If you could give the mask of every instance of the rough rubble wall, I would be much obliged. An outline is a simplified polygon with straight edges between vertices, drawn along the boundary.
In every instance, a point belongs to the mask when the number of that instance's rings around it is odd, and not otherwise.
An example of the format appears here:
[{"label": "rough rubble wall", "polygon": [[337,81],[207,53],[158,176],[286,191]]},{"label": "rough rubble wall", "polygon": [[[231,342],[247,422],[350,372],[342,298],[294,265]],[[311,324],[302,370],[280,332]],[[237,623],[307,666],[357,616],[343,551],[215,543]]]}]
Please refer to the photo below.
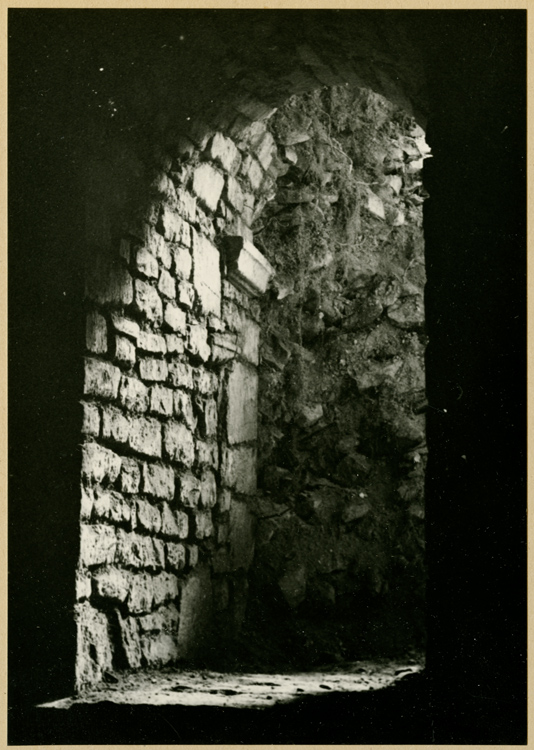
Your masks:
[{"label": "rough rubble wall", "polygon": [[[276,195],[253,225],[255,241],[277,270],[273,289],[262,301],[262,338],[260,376],[259,492],[254,503],[259,522],[247,635],[250,651],[262,662],[262,649],[280,660],[302,665],[337,658],[406,650],[424,643],[424,478],[426,461],[425,418],[424,247],[422,229],[422,203],[426,196],[421,179],[423,159],[429,152],[422,129],[406,113],[369,89],[323,88],[307,95],[290,99],[269,122],[285,162],[285,173],[279,177]],[[274,626],[269,611],[278,611]]]},{"label": "rough rubble wall", "polygon": [[[248,240],[255,197],[273,179],[267,174],[275,144],[259,123],[239,141],[240,148],[220,133],[204,137],[196,145],[182,137],[152,151],[151,159],[123,151],[110,168],[101,162],[93,171],[94,184],[88,203],[87,236],[91,251],[86,282],[87,321],[83,421],[80,558],[77,574],[77,688],[83,689],[115,669],[156,666],[197,656],[200,647],[208,648],[212,634],[220,640],[237,629],[244,614],[247,581],[245,573],[253,554],[253,520],[245,500],[256,490],[257,374],[259,355],[258,295],[264,292],[273,270]],[[231,235],[224,256],[224,274],[215,236]],[[107,190],[117,195],[129,196],[111,208]],[[123,187],[136,172],[135,189]]]}]

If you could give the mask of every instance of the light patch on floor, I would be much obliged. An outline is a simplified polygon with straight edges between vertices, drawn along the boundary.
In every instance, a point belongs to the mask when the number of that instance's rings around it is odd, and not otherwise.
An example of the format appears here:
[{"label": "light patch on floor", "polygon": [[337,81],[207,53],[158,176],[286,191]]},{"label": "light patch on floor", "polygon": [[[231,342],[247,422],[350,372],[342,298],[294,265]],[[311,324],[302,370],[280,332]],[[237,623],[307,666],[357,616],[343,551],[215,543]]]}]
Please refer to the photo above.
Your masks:
[{"label": "light patch on floor", "polygon": [[43,704],[40,707],[66,709],[76,704],[93,704],[106,701],[118,704],[141,705],[158,705],[211,706],[241,708],[263,708],[282,703],[289,703],[305,696],[320,695],[336,692],[360,692],[381,689],[391,685],[407,675],[419,672],[425,667],[422,662],[409,659],[405,661],[354,662],[311,672],[287,674],[220,673],[207,670],[186,670],[170,669],[118,674],[112,676],[117,682],[105,684],[76,698],[67,698]]}]

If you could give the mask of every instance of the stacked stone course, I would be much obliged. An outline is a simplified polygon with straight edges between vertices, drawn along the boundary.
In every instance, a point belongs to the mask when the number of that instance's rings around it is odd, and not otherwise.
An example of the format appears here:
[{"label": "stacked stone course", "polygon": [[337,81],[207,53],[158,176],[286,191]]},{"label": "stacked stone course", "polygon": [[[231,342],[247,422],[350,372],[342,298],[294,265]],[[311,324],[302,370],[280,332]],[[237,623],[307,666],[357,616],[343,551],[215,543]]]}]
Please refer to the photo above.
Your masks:
[{"label": "stacked stone course", "polygon": [[[257,391],[259,352],[259,305],[254,297],[264,291],[272,270],[268,263],[247,265],[247,257],[260,255],[250,244],[254,206],[275,184],[269,169],[276,146],[260,122],[249,140],[235,142],[222,133],[204,134],[198,148],[182,136],[174,138],[165,151],[158,147],[157,170],[147,188],[147,204],[125,223],[111,258],[98,251],[87,275],[86,294],[87,313],[83,421],[79,566],[76,575],[78,650],[75,680],[79,691],[99,681],[114,669],[163,665],[193,655],[199,630],[211,628],[212,612],[234,623],[236,602],[241,612],[245,585],[242,571],[250,565],[253,552],[253,525],[246,499],[256,488]],[[236,264],[250,269],[229,282],[220,248],[215,243],[225,234],[241,239]]]}]

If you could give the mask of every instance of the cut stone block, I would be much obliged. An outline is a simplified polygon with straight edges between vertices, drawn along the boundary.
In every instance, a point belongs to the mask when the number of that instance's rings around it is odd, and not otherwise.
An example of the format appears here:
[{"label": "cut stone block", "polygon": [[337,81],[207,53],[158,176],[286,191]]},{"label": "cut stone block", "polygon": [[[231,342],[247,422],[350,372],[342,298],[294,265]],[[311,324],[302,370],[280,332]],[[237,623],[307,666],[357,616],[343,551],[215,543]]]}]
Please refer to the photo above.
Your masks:
[{"label": "cut stone block", "polygon": [[136,348],[134,343],[128,338],[121,336],[116,336],[114,344],[114,359],[121,364],[126,365],[130,367],[135,364],[136,358]]},{"label": "cut stone block", "polygon": [[164,320],[166,324],[171,330],[185,334],[186,330],[186,313],[173,303],[169,303],[165,305]]},{"label": "cut stone block", "polygon": [[140,331],[138,339],[138,348],[143,351],[159,354],[165,354],[167,350],[165,338],[163,335],[154,333],[149,331]]},{"label": "cut stone block", "polygon": [[112,323],[115,330],[120,333],[136,340],[139,335],[139,325],[134,321],[124,317],[116,312],[112,312],[111,317]]},{"label": "cut stone block", "polygon": [[106,480],[112,484],[117,478],[121,469],[121,458],[112,451],[99,445],[99,444],[93,442],[82,445],[82,475],[88,479],[100,483]]},{"label": "cut stone block", "polygon": [[131,458],[123,457],[122,460],[121,476],[120,474],[121,490],[125,493],[130,494],[134,494],[139,491],[141,475],[141,471],[138,462]]},{"label": "cut stone block", "polygon": [[161,457],[162,447],[161,425],[157,420],[149,418],[138,417],[132,421],[132,425],[129,437],[129,445],[131,449],[139,453],[152,457]]},{"label": "cut stone block", "polygon": [[181,280],[178,284],[177,289],[177,299],[179,304],[183,307],[189,310],[193,308],[195,301],[195,288],[192,284],[185,280]]},{"label": "cut stone block", "polygon": [[83,412],[82,432],[87,435],[98,437],[100,432],[100,414],[98,406],[94,403],[82,402]]},{"label": "cut stone block", "polygon": [[164,269],[161,272],[158,284],[158,289],[163,296],[169,299],[176,299],[176,283],[172,276],[171,276],[169,272]]},{"label": "cut stone block", "polygon": [[87,315],[86,322],[86,348],[90,351],[97,354],[104,354],[107,350],[107,326],[106,319],[95,310]]},{"label": "cut stone block", "polygon": [[118,409],[110,405],[103,408],[102,417],[102,434],[103,438],[112,440],[118,443],[126,444],[129,436],[131,425],[130,419]]},{"label": "cut stone block", "polygon": [[176,387],[180,387],[189,390],[193,390],[193,368],[185,362],[174,360],[169,363],[168,369],[170,382]]},{"label": "cut stone block", "polygon": [[165,334],[167,350],[168,354],[183,354],[185,350],[184,343],[183,339],[179,335],[175,334]]},{"label": "cut stone block", "polygon": [[243,192],[239,183],[234,177],[228,176],[226,180],[226,187],[224,197],[227,202],[233,209],[239,213],[243,212],[244,204],[244,199]]},{"label": "cut stone block", "polygon": [[258,388],[258,375],[256,370],[237,362],[236,361],[228,375],[227,388],[227,412],[226,417],[227,437],[230,445],[251,441],[257,439],[257,410]]},{"label": "cut stone block", "polygon": [[[192,257],[188,248],[192,245],[190,236],[186,247],[182,247],[178,245],[173,248],[174,270],[176,275],[179,279],[188,280],[190,279],[192,267]],[[184,223],[185,226],[189,227],[190,226]]]},{"label": "cut stone block", "polygon": [[87,602],[75,604],[75,613],[77,637],[77,650],[75,670],[76,690],[82,690],[95,684],[102,680],[104,671],[113,669],[113,652],[108,620],[105,614],[94,608]]},{"label": "cut stone block", "polygon": [[196,464],[200,467],[207,466],[218,470],[219,460],[219,448],[217,442],[207,442],[200,440],[196,440]]},{"label": "cut stone block", "polygon": [[94,505],[93,503],[94,516],[99,520],[106,520],[117,524],[125,522],[129,524],[132,514],[132,508],[130,502],[123,497],[121,493],[110,490],[103,490],[97,487],[94,497]]},{"label": "cut stone block", "polygon": [[215,212],[224,186],[224,178],[222,174],[207,163],[203,163],[196,168],[193,174],[192,190],[202,204],[210,211]]},{"label": "cut stone block", "polygon": [[198,358],[204,362],[210,357],[211,350],[207,340],[208,331],[206,326],[202,324],[193,324],[187,326],[187,331],[186,348],[190,355]]},{"label": "cut stone block", "polygon": [[193,516],[194,528],[194,534],[197,539],[202,539],[211,537],[214,532],[214,527],[210,510],[199,510],[194,512]]},{"label": "cut stone block", "polygon": [[150,408],[151,412],[165,416],[172,416],[173,412],[173,390],[160,385],[156,385],[151,388],[150,399]]},{"label": "cut stone block", "polygon": [[158,278],[159,272],[159,265],[157,259],[145,248],[140,248],[136,254],[136,270],[142,275],[148,278]]},{"label": "cut stone block", "polygon": [[222,450],[221,471],[221,478],[224,486],[233,489],[237,492],[243,494],[253,494],[256,490],[256,448],[248,446],[232,447],[224,446]]},{"label": "cut stone block", "polygon": [[194,413],[192,401],[190,394],[184,391],[176,390],[174,393],[174,412],[177,417],[181,418],[189,429],[193,432],[195,431],[197,424],[197,420]]},{"label": "cut stone block", "polygon": [[180,501],[185,507],[194,508],[198,507],[200,501],[201,491],[201,485],[200,480],[191,473],[183,473],[178,479],[179,489],[179,495]]},{"label": "cut stone block", "polygon": [[139,363],[139,371],[142,379],[149,382],[164,381],[167,379],[168,373],[168,367],[166,361],[164,360],[153,358],[142,358]]},{"label": "cut stone block", "polygon": [[205,153],[209,160],[213,160],[227,172],[234,175],[238,171],[241,161],[241,155],[237,148],[231,139],[227,138],[220,133],[216,133],[213,137]]},{"label": "cut stone block", "polygon": [[108,567],[97,571],[93,575],[93,587],[95,592],[98,597],[124,602],[128,596],[131,582],[131,573],[127,570],[115,567]]},{"label": "cut stone block", "polygon": [[115,529],[110,526],[102,524],[93,524],[95,525],[81,524],[80,551],[80,560],[83,565],[87,567],[99,565],[114,563],[117,546],[117,539]]},{"label": "cut stone block", "polygon": [[178,658],[178,648],[175,637],[167,633],[160,632],[156,634],[145,635],[141,637],[141,646],[143,657],[146,662],[152,668],[161,667],[174,661]]},{"label": "cut stone block", "polygon": [[170,467],[157,464],[143,464],[143,490],[145,493],[161,499],[172,500],[174,496],[175,484],[175,479],[174,470]]},{"label": "cut stone block", "polygon": [[147,532],[156,534],[160,532],[162,523],[161,513],[159,509],[146,500],[138,499],[136,502],[136,510],[138,523],[140,528],[146,530]]},{"label": "cut stone block", "polygon": [[169,421],[163,426],[164,442],[166,452],[170,459],[182,464],[187,467],[191,467],[194,461],[194,439],[192,433],[185,425],[173,421]]},{"label": "cut stone block", "polygon": [[163,308],[161,299],[156,289],[148,283],[139,279],[135,279],[135,300],[137,309],[150,321],[160,326],[163,316]]},{"label": "cut stone block", "polygon": [[98,397],[106,399],[116,399],[118,392],[119,384],[121,376],[121,371],[115,366],[107,362],[90,358],[85,358],[84,379],[84,394]]},{"label": "cut stone block", "polygon": [[229,332],[219,333],[221,332],[213,332],[211,339],[211,358],[214,363],[223,364],[235,358],[238,354],[237,337],[237,333]]},{"label": "cut stone block", "polygon": [[123,617],[118,609],[115,613],[118,621],[122,648],[125,655],[129,667],[135,669],[139,668],[142,663],[142,655],[138,619],[134,617]]},{"label": "cut stone block", "polygon": [[146,411],[148,407],[148,400],[149,392],[146,385],[136,378],[122,376],[119,392],[119,401],[126,409],[142,413]]},{"label": "cut stone block", "polygon": [[184,545],[179,543],[168,542],[166,545],[166,558],[171,568],[178,571],[183,569],[186,564],[186,551]]},{"label": "cut stone block", "polygon": [[203,508],[211,509],[216,505],[217,499],[217,485],[214,473],[206,469],[202,474],[200,490],[200,503]]},{"label": "cut stone block", "polygon": [[220,317],[221,291],[220,257],[218,249],[207,239],[197,233],[193,247],[193,283],[205,314],[211,313]]},{"label": "cut stone block", "polygon": [[226,273],[228,278],[238,289],[253,296],[257,296],[265,293],[268,283],[275,273],[274,268],[253,244],[241,237],[226,237],[224,241]]}]

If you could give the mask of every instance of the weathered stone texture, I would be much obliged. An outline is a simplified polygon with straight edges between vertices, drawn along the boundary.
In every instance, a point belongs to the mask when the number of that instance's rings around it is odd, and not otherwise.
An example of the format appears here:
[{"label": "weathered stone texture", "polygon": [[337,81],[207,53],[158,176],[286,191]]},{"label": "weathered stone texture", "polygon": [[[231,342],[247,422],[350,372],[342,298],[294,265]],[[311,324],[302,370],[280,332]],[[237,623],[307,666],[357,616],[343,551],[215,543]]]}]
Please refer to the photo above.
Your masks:
[{"label": "weathered stone texture", "polygon": [[200,235],[196,235],[193,247],[193,282],[201,303],[203,311],[207,314],[211,313],[220,316],[221,284],[219,251],[210,241]]},{"label": "weathered stone texture", "polygon": [[235,489],[236,493],[249,494],[256,492],[256,448],[248,446],[229,447],[224,446],[222,450],[221,472],[221,476],[223,483],[226,487]]},{"label": "weathered stone texture", "polygon": [[257,434],[257,408],[258,386],[258,376],[256,370],[235,362],[228,376],[227,387],[227,415],[226,419],[227,437],[229,443],[234,444],[256,440]]},{"label": "weathered stone texture", "polygon": [[194,439],[190,430],[184,425],[178,422],[170,421],[163,426],[164,440],[165,450],[170,459],[182,464],[187,467],[192,466],[194,459]]},{"label": "weathered stone texture", "polygon": [[90,351],[96,354],[103,354],[107,352],[108,345],[107,338],[107,325],[105,317],[95,311],[87,314],[86,325],[86,348]]},{"label": "weathered stone texture", "polygon": [[85,365],[84,394],[107,399],[116,399],[121,375],[121,371],[113,365],[107,362],[90,358],[85,358]]},{"label": "weathered stone texture", "polygon": [[224,185],[224,178],[222,174],[207,163],[202,163],[195,170],[193,176],[192,190],[202,204],[211,211],[215,211]]}]

